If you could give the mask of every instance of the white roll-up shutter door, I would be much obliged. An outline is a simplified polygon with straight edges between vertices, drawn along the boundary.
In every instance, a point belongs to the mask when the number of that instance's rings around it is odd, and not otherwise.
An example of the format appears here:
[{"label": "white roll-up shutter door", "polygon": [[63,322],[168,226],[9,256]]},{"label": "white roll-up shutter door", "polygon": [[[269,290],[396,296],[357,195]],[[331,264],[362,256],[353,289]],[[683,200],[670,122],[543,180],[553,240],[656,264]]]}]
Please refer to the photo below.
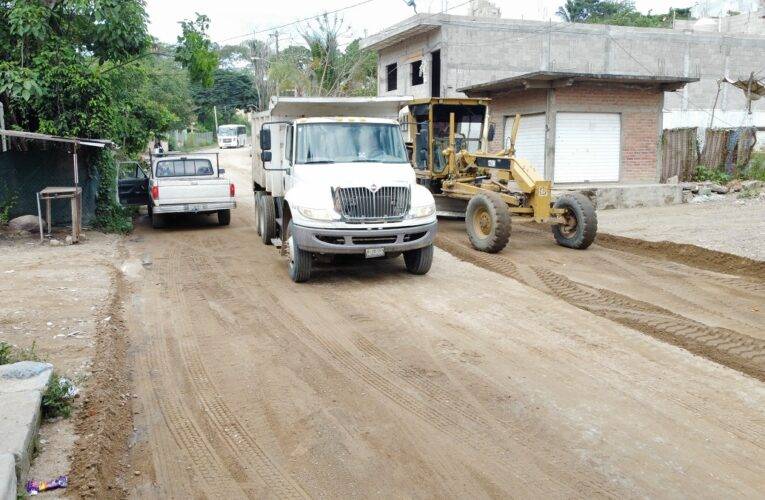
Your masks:
[{"label": "white roll-up shutter door", "polygon": [[614,182],[619,180],[621,140],[621,122],[619,113],[586,113],[558,112],[556,120],[555,158],[554,181],[563,183],[586,182]]},{"label": "white roll-up shutter door", "polygon": [[[535,114],[522,116],[516,140],[516,157],[527,160],[540,174],[544,172],[545,158],[545,149],[546,123],[545,114]],[[507,117],[505,124],[505,147],[509,146],[514,119],[514,117]]]}]

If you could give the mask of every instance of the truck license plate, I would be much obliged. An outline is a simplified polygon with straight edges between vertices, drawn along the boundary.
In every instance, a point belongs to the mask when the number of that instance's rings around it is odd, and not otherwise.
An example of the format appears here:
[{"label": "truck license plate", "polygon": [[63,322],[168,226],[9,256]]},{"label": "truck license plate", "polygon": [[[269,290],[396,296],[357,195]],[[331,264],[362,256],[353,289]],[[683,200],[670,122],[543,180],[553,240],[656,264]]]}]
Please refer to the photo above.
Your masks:
[{"label": "truck license plate", "polygon": [[365,257],[368,258],[372,258],[383,257],[385,254],[385,250],[382,248],[373,248],[369,249],[365,249]]}]

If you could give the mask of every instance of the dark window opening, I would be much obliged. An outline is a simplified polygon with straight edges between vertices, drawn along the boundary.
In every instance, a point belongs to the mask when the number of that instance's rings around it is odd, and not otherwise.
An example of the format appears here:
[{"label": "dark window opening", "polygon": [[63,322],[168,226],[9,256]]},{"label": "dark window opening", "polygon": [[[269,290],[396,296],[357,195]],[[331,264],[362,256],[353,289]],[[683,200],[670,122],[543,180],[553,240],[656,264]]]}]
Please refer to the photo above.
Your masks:
[{"label": "dark window opening", "polygon": [[397,65],[398,64],[394,63],[386,66],[387,84],[387,91],[392,91],[397,90]]},{"label": "dark window opening", "polygon": [[441,97],[441,63],[440,50],[432,52],[431,57],[431,97]]},{"label": "dark window opening", "polygon": [[419,60],[411,63],[411,85],[413,86],[420,85],[424,83],[424,77],[422,69],[422,60]]}]

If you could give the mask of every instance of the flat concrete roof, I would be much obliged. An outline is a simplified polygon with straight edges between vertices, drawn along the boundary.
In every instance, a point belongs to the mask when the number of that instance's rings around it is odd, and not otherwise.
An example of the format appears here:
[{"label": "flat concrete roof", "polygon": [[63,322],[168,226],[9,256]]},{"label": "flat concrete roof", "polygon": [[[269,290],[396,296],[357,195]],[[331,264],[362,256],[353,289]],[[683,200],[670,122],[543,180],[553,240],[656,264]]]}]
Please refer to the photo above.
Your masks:
[{"label": "flat concrete roof", "polygon": [[594,73],[587,73],[544,71],[539,71],[456,89],[470,96],[487,95],[492,93],[513,90],[525,90],[535,88],[556,88],[570,86],[577,82],[597,82],[617,84],[626,84],[661,87],[662,90],[671,91],[679,89],[689,83],[697,82],[701,79],[694,77],[680,77],[649,75]]},{"label": "flat concrete roof", "polygon": [[418,35],[440,28],[442,14],[418,14],[370,36],[361,41],[360,45],[362,49],[373,50],[379,50],[406,40]]}]

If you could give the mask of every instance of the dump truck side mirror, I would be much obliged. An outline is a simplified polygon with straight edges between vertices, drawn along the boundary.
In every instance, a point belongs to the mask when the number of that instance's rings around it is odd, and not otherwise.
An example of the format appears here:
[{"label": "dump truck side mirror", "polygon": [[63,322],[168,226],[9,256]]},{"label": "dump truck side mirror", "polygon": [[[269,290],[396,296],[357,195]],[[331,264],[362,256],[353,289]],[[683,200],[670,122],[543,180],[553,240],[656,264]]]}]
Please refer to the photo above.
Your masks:
[{"label": "dump truck side mirror", "polygon": [[259,141],[260,139],[260,149],[264,152],[271,150],[271,130],[263,127],[260,131]]},{"label": "dump truck side mirror", "polygon": [[261,159],[263,163],[270,162],[272,161],[272,152],[270,151],[262,151],[261,154]]}]

